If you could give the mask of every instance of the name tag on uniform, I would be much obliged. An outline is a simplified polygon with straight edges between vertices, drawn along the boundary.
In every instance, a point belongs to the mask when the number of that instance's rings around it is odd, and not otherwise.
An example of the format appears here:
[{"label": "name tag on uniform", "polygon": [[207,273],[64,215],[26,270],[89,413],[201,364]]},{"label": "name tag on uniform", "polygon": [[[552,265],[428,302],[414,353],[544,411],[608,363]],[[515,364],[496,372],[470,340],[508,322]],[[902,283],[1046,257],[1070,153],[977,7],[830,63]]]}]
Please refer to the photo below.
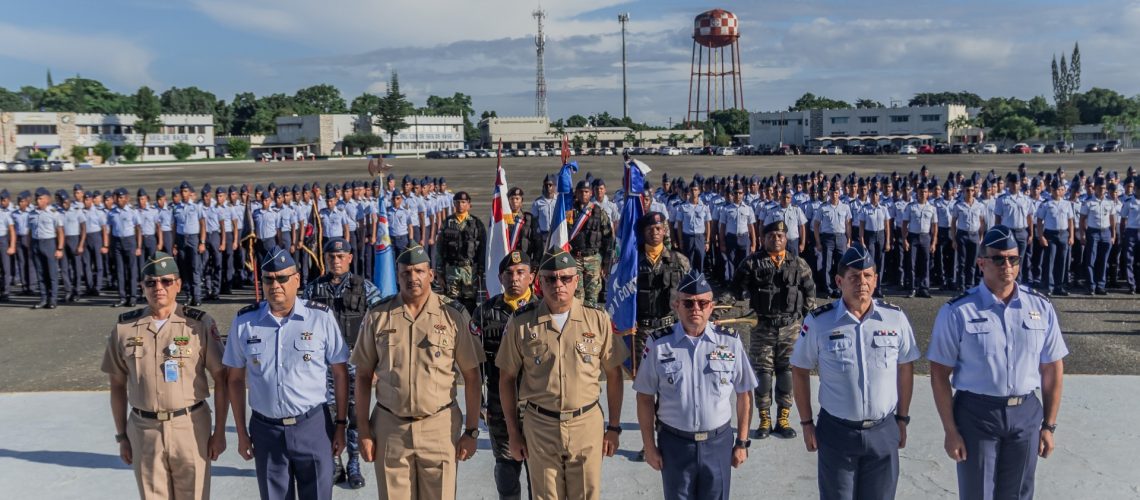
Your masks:
[{"label": "name tag on uniform", "polygon": [[164,378],[165,382],[177,382],[178,378],[179,367],[177,362],[173,360],[168,360],[163,363]]},{"label": "name tag on uniform", "polygon": [[246,340],[247,344],[257,344],[262,342],[262,339],[257,337],[252,337]]},{"label": "name tag on uniform", "polygon": [[143,337],[129,337],[127,345],[129,347],[135,347],[143,345]]},{"label": "name tag on uniform", "polygon": [[881,337],[885,336],[890,337],[898,337],[898,331],[881,330],[873,332],[873,336],[877,337]]},{"label": "name tag on uniform", "polygon": [[829,335],[829,340],[837,340],[845,338],[843,337],[845,336],[841,333],[836,333]]},{"label": "name tag on uniform", "polygon": [[968,321],[971,323],[984,323],[988,321],[986,318],[975,318]]}]

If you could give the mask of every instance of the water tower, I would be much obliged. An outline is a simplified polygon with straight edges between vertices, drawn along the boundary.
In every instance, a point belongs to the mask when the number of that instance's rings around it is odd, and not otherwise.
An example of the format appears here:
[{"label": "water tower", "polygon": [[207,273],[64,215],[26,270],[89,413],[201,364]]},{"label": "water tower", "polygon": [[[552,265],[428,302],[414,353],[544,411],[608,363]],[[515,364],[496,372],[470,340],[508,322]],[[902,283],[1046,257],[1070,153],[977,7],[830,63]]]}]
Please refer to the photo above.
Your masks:
[{"label": "water tower", "polygon": [[686,121],[690,123],[707,120],[710,112],[732,108],[744,109],[743,91],[740,71],[739,30],[738,18],[735,14],[721,9],[713,9],[697,16],[694,23],[689,100]]}]

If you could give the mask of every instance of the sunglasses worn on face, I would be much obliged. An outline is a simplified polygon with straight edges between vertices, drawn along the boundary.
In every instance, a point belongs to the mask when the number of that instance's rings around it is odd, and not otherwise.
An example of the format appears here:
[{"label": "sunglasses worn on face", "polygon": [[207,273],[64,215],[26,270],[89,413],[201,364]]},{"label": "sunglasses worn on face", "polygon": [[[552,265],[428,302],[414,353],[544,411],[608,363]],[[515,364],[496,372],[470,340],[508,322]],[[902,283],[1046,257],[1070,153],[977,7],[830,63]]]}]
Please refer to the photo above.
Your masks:
[{"label": "sunglasses worn on face", "polygon": [[681,302],[684,307],[688,309],[695,309],[702,310],[708,308],[712,304],[712,300],[702,299],[682,299]]},{"label": "sunglasses worn on face", "polygon": [[1020,256],[1004,256],[997,255],[991,256],[984,257],[991,261],[994,265],[1001,266],[1008,262],[1011,267],[1019,265],[1021,258]]},{"label": "sunglasses worn on face", "polygon": [[275,282],[279,284],[283,284],[287,283],[290,278],[296,274],[296,273],[286,275],[270,276],[262,276],[262,281],[267,284],[270,284]]},{"label": "sunglasses worn on face", "polygon": [[157,284],[161,284],[165,288],[172,287],[176,280],[172,278],[162,278],[160,279],[148,279],[144,281],[144,286],[147,288],[155,288]]},{"label": "sunglasses worn on face", "polygon": [[554,285],[560,281],[563,285],[569,285],[576,275],[562,275],[560,276],[543,276],[544,282],[549,285]]}]

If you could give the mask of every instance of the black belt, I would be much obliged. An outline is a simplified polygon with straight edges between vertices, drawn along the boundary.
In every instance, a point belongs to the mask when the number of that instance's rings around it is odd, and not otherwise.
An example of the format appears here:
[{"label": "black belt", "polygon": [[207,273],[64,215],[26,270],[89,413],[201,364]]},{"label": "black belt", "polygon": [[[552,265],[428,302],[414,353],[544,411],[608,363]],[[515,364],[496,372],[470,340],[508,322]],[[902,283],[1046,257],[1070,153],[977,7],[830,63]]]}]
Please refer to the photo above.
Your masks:
[{"label": "black belt", "polygon": [[588,257],[600,254],[600,250],[591,250],[573,251],[572,249],[571,255],[577,258]]},{"label": "black belt", "polygon": [[674,317],[670,315],[657,319],[653,319],[639,320],[638,323],[641,327],[654,328],[672,326],[676,321]]},{"label": "black belt", "polygon": [[399,420],[406,422],[417,422],[431,417],[441,412],[450,408],[457,403],[453,400],[451,402],[428,415],[415,417],[405,417],[396,414],[390,409],[378,402],[376,404],[377,407],[387,412]]},{"label": "black belt", "polygon": [[779,328],[794,324],[796,320],[795,316],[765,316],[757,316],[758,326],[762,321],[772,327]]},{"label": "black belt", "polygon": [[893,417],[893,413],[883,418],[875,420],[869,420],[853,421],[840,418],[833,415],[821,408],[820,416],[825,416],[829,419],[843,426],[860,430],[873,428]]},{"label": "black belt", "polygon": [[598,405],[598,401],[595,401],[578,409],[570,411],[556,411],[548,410],[528,401],[526,405],[529,408],[542,415],[562,421],[567,421],[582,415],[584,414]]},{"label": "black belt", "polygon": [[172,419],[170,418],[186,415],[204,405],[204,401],[200,401],[190,406],[179,410],[167,411],[154,412],[132,408],[132,412],[141,417],[154,420],[165,421]]},{"label": "black belt", "polygon": [[659,422],[659,428],[662,430],[681,438],[696,442],[701,442],[706,441],[721,434],[722,433],[731,429],[729,422],[716,429],[708,431],[692,432],[684,431]]},{"label": "black belt", "polygon": [[1017,396],[994,396],[981,394],[960,390],[955,394],[996,405],[1012,407],[1019,406],[1025,403],[1031,397],[1035,395],[1033,393]]},{"label": "black belt", "polygon": [[324,412],[326,405],[320,404],[302,414],[290,417],[278,418],[269,417],[255,411],[252,412],[254,418],[269,424],[283,426],[293,426],[305,421]]}]

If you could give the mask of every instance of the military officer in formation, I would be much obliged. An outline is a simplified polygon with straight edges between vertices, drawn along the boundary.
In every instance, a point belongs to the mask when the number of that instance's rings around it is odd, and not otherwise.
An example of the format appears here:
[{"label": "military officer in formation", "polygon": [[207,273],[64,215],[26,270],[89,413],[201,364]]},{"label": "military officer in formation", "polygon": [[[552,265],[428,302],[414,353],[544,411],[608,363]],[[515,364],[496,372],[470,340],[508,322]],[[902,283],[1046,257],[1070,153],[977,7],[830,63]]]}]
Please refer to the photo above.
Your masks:
[{"label": "military officer in formation", "polygon": [[[899,449],[905,447],[913,382],[913,363],[920,355],[909,321],[900,308],[872,297],[878,281],[874,259],[864,246],[857,244],[847,250],[840,261],[836,281],[842,293],[841,298],[813,310],[805,319],[792,356],[795,398],[807,451],[818,452],[817,480],[821,499],[894,499],[899,472]],[[819,369],[819,421],[813,419],[810,372]]]},{"label": "military officer in formation", "polygon": [[[420,245],[413,245],[397,258],[400,292],[372,308],[365,318],[350,361],[356,366],[356,408],[358,421],[370,421],[370,426],[360,429],[360,446],[364,461],[375,462],[380,499],[456,499],[456,462],[467,460],[476,453],[481,389],[479,365],[484,359],[475,337],[470,332],[470,317],[462,306],[448,297],[434,293],[430,286],[434,278],[427,252]],[[456,368],[463,378],[465,411],[461,411],[456,402]],[[376,407],[373,411],[371,394],[374,378],[376,382]]]},{"label": "military officer in formation", "polygon": [[[621,365],[629,355],[627,348],[613,333],[611,320],[605,311],[583,304],[574,294],[580,280],[577,262],[569,253],[560,250],[546,253],[539,267],[539,278],[544,298],[517,309],[507,323],[495,362],[500,371],[499,391],[513,458],[527,461],[532,492],[535,499],[601,499],[601,468],[603,456],[613,456],[618,447],[623,391]],[[606,380],[606,413],[602,413],[600,379],[604,372]],[[525,425],[520,426],[518,404],[525,401]]]},{"label": "military officer in formation", "polygon": [[518,500],[523,498],[520,480],[520,475],[526,466],[525,461],[515,459],[511,453],[508,432],[499,390],[500,371],[496,364],[496,358],[507,322],[518,309],[537,300],[531,285],[534,281],[533,264],[526,252],[515,250],[504,257],[498,267],[499,278],[505,291],[490,298],[476,308],[471,318],[470,331],[481,341],[483,353],[486,359],[482,366],[486,392],[485,420],[489,431],[492,452],[495,460],[494,477],[496,487],[500,500]]},{"label": "military officer in formation", "polygon": [[576,297],[589,306],[603,303],[601,295],[604,290],[605,280],[613,264],[614,248],[614,226],[607,211],[592,199],[593,195],[591,184],[585,179],[577,184],[574,194],[574,205],[567,215],[570,240],[571,254],[577,263],[580,276],[579,285],[575,291]]},{"label": "military officer in formation", "polygon": [[1000,224],[988,229],[982,243],[984,251],[977,263],[982,270],[982,283],[942,306],[935,320],[927,356],[931,362],[931,388],[945,435],[945,452],[957,463],[958,493],[960,499],[1033,498],[1037,458],[1048,458],[1055,448],[1054,438],[1061,401],[1064,356],[1068,354],[1057,314],[1048,299],[1033,289],[1017,282],[1024,262],[1015,230]]},{"label": "military officer in formation", "polygon": [[59,262],[63,256],[65,241],[63,225],[64,221],[63,216],[51,204],[51,194],[47,189],[40,187],[35,191],[35,209],[28,213],[27,222],[29,236],[32,243],[32,251],[29,255],[34,265],[36,281],[40,284],[39,288],[40,302],[31,308],[35,309],[39,308],[54,309],[59,301]]},{"label": "military officer in formation", "polygon": [[[144,499],[204,499],[210,496],[211,461],[216,460],[226,448],[225,429],[227,417],[227,372],[222,363],[223,343],[214,319],[202,310],[177,304],[176,299],[182,284],[175,259],[164,252],[157,252],[144,266],[141,280],[147,307],[121,314],[108,339],[101,370],[109,375],[111,408],[121,460],[133,468],[140,496]],[[210,390],[207,372],[214,382],[213,411],[206,403]]]},{"label": "military officer in formation", "polygon": [[471,199],[467,192],[461,191],[454,195],[455,212],[444,219],[440,228],[434,256],[435,272],[442,285],[442,289],[447,297],[457,301],[469,312],[474,310],[478,293],[484,280],[487,233],[482,221],[470,213]]},{"label": "military officer in formation", "polygon": [[714,305],[712,288],[699,272],[691,269],[671,292],[671,306],[679,321],[654,332],[647,344],[633,387],[637,394],[637,414],[646,461],[653,469],[661,471],[665,499],[721,499],[730,497],[731,469],[745,464],[750,446],[751,392],[758,385],[742,343],[737,335],[715,326],[709,321]]}]

